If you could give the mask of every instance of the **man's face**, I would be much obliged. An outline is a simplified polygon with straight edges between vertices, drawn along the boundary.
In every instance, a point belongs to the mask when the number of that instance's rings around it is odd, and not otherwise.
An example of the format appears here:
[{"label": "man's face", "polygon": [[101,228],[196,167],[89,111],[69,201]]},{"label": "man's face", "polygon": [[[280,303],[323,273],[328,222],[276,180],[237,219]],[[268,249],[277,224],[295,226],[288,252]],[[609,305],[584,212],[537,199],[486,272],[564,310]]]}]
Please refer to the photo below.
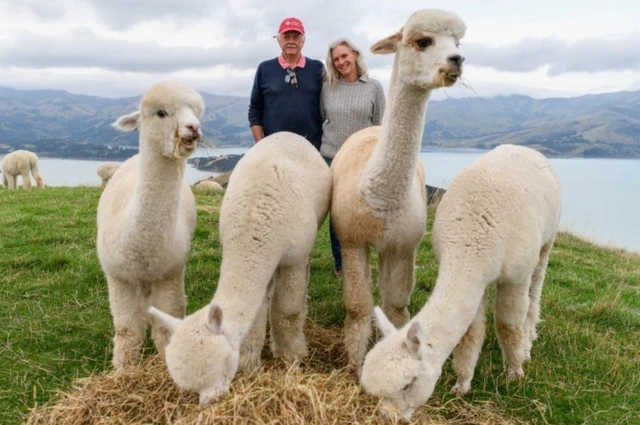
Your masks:
[{"label": "man's face", "polygon": [[278,42],[284,55],[291,56],[296,56],[300,54],[302,49],[304,45],[305,39],[304,35],[296,31],[289,31],[279,34]]}]

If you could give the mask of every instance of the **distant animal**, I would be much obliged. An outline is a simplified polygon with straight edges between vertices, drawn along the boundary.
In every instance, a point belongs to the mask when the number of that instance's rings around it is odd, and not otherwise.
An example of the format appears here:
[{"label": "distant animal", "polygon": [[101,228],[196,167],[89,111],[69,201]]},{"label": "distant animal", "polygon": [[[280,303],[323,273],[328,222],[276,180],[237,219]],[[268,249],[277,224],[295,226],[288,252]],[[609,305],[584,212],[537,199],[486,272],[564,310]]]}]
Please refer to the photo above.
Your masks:
[{"label": "distant animal", "polygon": [[10,190],[17,190],[17,176],[22,175],[24,189],[31,189],[31,178],[30,174],[32,174],[39,189],[43,189],[44,185],[43,180],[39,172],[38,165],[38,158],[35,153],[25,150],[18,150],[5,155],[0,166],[3,176],[3,183],[5,187]]},{"label": "distant animal", "polygon": [[331,172],[320,154],[306,139],[293,133],[279,132],[266,137],[252,147],[236,166],[229,182],[220,210],[220,237],[223,253],[218,286],[210,304],[181,321],[152,307],[151,314],[162,320],[173,332],[165,357],[170,375],[180,388],[198,392],[201,404],[206,405],[227,392],[237,370],[252,370],[260,366],[260,356],[265,340],[267,316],[270,311],[271,335],[271,348],[274,356],[291,363],[308,355],[303,329],[306,315],[306,299],[310,257],[318,229],[328,214],[331,192]]},{"label": "distant animal", "polygon": [[[119,118],[113,126],[125,130],[138,130],[140,153],[125,161],[111,179],[101,195],[97,216],[97,253],[108,283],[110,305],[115,327],[113,364],[118,371],[135,362],[138,357],[149,318],[148,308],[152,305],[181,318],[185,313],[184,271],[196,222],[195,199],[189,186],[183,179],[186,160],[196,149],[202,135],[199,119],[206,108],[202,98],[193,88],[177,83],[160,83],[151,87],[143,96],[138,111]],[[152,319],[152,337],[158,350],[162,352],[169,339],[169,334],[162,322]]]},{"label": "distant animal", "polygon": [[109,180],[120,166],[120,163],[107,162],[100,164],[97,168],[97,175],[102,179],[100,188],[103,189],[105,188]]},{"label": "distant animal", "polygon": [[459,378],[451,392],[461,396],[468,392],[484,338],[487,287],[496,281],[495,320],[496,332],[506,365],[508,380],[523,377],[522,363],[531,357],[532,342],[537,338],[536,327],[540,314],[540,298],[550,253],[559,225],[562,204],[560,181],[551,163],[539,152],[522,146],[502,145],[481,157],[456,176],[439,203],[433,227],[432,239],[433,249],[439,263],[439,271],[434,290],[424,307],[408,324],[397,330],[380,309],[376,308],[377,323],[385,337],[366,354],[360,381],[366,392],[382,398],[383,412],[397,412],[407,420],[431,395],[446,360],[453,350],[453,366]]},{"label": "distant animal", "polygon": [[414,284],[414,270],[415,254],[425,232],[427,219],[424,170],[419,158],[425,119],[426,104],[433,90],[454,85],[461,75],[463,58],[460,54],[459,43],[466,30],[465,23],[452,13],[438,10],[424,10],[413,13],[401,31],[377,42],[370,49],[375,54],[395,54],[387,105],[380,127],[371,127],[357,132],[347,139],[332,162],[333,192],[331,211],[335,230],[342,248],[345,310],[345,340],[349,367],[358,374],[370,340],[373,303],[370,267],[370,248],[374,246],[379,256],[379,270],[378,285],[382,299],[382,308],[396,326],[401,326],[409,320],[408,304]]},{"label": "distant animal", "polygon": [[218,182],[208,179],[200,181],[193,185],[192,189],[194,193],[215,193],[224,192],[224,188]]}]

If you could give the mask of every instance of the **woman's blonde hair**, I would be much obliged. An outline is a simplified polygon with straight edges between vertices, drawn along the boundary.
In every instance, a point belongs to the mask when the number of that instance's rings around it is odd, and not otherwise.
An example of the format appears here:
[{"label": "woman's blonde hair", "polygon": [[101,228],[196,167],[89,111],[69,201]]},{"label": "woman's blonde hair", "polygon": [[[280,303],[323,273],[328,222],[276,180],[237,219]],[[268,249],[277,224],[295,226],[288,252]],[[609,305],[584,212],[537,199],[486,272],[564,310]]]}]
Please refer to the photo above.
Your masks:
[{"label": "woman's blonde hair", "polygon": [[329,47],[326,60],[327,76],[327,82],[331,84],[335,83],[340,79],[341,75],[334,65],[333,60],[332,53],[335,48],[341,45],[345,46],[356,54],[356,70],[358,78],[368,75],[368,69],[361,50],[356,47],[351,41],[345,38],[341,38],[329,44]]}]

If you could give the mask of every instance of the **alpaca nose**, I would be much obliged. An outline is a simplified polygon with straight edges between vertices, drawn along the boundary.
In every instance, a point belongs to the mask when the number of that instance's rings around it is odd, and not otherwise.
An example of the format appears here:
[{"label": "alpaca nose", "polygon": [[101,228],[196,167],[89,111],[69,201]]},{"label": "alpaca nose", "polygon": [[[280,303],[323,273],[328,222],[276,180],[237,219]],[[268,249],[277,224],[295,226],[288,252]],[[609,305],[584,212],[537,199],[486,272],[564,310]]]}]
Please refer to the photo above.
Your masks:
[{"label": "alpaca nose", "polygon": [[448,57],[448,61],[450,62],[457,67],[460,68],[465,59],[464,57],[458,54],[455,54]]},{"label": "alpaca nose", "polygon": [[199,134],[200,125],[197,123],[191,123],[186,125],[187,129],[191,130],[192,134],[195,136]]}]

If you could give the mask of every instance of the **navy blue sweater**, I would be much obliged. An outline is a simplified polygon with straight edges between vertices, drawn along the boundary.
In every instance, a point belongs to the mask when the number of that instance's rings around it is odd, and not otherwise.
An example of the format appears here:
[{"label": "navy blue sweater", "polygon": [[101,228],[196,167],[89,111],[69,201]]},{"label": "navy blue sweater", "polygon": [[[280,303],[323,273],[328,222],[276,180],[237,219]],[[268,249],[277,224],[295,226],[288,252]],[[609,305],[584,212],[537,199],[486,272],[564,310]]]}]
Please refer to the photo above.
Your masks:
[{"label": "navy blue sweater", "polygon": [[263,127],[263,132],[265,136],[281,131],[289,131],[307,138],[318,150],[321,144],[322,132],[322,121],[320,113],[320,95],[322,87],[324,68],[322,62],[307,58],[304,68],[296,67],[295,72],[299,88],[294,88],[291,84],[286,82],[287,71],[280,66],[277,57],[263,62],[258,66],[251,95],[248,115],[250,126],[258,125]]}]

